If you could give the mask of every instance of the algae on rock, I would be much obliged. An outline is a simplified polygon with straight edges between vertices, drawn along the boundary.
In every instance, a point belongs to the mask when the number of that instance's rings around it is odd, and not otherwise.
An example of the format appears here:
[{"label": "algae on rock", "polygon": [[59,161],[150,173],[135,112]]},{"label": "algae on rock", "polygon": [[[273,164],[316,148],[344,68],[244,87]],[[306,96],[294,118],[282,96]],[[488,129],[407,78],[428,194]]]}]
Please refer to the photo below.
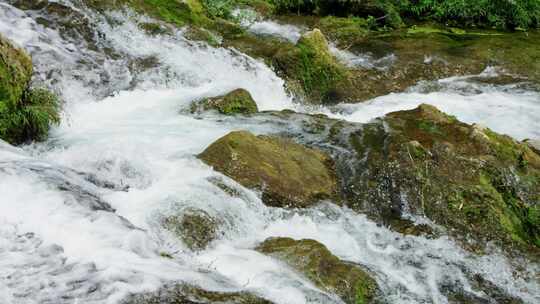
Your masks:
[{"label": "algae on rock", "polygon": [[219,224],[217,220],[212,217],[202,209],[189,209],[183,210],[182,214],[177,215],[166,218],[163,223],[166,228],[176,234],[190,249],[195,251],[204,250],[209,244],[211,242],[218,237],[218,229]]},{"label": "algae on rock", "polygon": [[360,303],[364,304],[371,303],[378,289],[376,281],[366,272],[356,265],[342,261],[331,253],[323,244],[311,239],[296,240],[289,238],[269,238],[259,245],[255,250],[281,260],[297,271],[303,274],[317,286],[325,291],[336,294],[347,304],[356,304]]},{"label": "algae on rock", "polygon": [[528,214],[534,214],[540,195],[540,156],[532,151],[526,144],[517,142],[509,137],[463,123],[431,106],[422,105],[413,110],[391,113],[382,119],[364,127],[362,132],[351,134],[350,140],[360,159],[364,160],[356,176],[346,178],[345,184],[354,185],[354,191],[346,190],[350,206],[361,210],[366,203],[374,205],[383,219],[399,216],[405,203],[415,213],[425,215],[436,223],[450,229],[449,233],[469,244],[472,239],[481,242],[472,246],[479,250],[489,241],[496,241],[508,247],[539,246],[540,228]]},{"label": "algae on rock", "polygon": [[242,114],[252,114],[258,112],[258,108],[250,93],[244,89],[237,89],[231,92],[230,92],[225,95],[216,97],[208,98],[192,103],[191,108],[192,113],[197,113],[214,109],[225,115]]},{"label": "algae on rock", "polygon": [[304,34],[293,48],[285,48],[277,52],[274,58],[274,63],[278,70],[283,73],[292,85],[293,92],[295,87],[299,87],[306,96],[309,102],[316,103],[336,103],[343,100],[346,92],[349,76],[347,68],[336,60],[330,52],[328,42],[319,29],[314,30]]},{"label": "algae on rock", "polygon": [[261,190],[263,202],[269,206],[286,207],[307,207],[321,200],[335,197],[337,186],[331,158],[321,151],[310,149],[284,138],[264,136],[257,136],[245,131],[232,132],[216,141],[200,154],[199,158],[218,171],[230,177],[246,187]]}]

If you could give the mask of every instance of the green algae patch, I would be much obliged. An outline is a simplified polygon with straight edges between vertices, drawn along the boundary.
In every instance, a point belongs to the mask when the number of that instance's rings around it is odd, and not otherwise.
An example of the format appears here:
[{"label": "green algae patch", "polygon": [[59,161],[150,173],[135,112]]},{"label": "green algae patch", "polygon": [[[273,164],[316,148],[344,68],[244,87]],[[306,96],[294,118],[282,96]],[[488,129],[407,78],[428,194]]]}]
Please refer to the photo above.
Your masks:
[{"label": "green algae patch", "polygon": [[303,274],[317,286],[323,290],[338,295],[346,304],[364,304],[371,303],[378,289],[376,282],[369,274],[356,265],[342,261],[331,253],[324,245],[314,240],[306,239],[300,240],[296,240],[289,238],[268,238],[255,249],[260,252],[278,259],[284,262],[297,271]]},{"label": "green algae patch", "polygon": [[225,115],[244,114],[252,114],[258,112],[258,108],[250,93],[244,89],[237,89],[225,95],[206,99],[193,103],[191,107],[191,113],[198,113],[210,110],[216,110]]},{"label": "green algae patch", "polygon": [[308,207],[321,200],[335,197],[337,186],[336,178],[333,169],[333,163],[330,157],[320,151],[308,148],[283,138],[264,136],[256,136],[246,131],[237,131],[220,138],[199,155],[199,158],[216,170],[230,177],[246,187],[262,190],[262,200],[266,205],[280,207]]},{"label": "green algae patch", "polygon": [[359,39],[363,39],[368,36],[371,25],[369,20],[363,18],[355,17],[344,18],[340,17],[329,16],[319,19],[318,26],[322,32],[332,40],[339,42],[343,46],[349,46]]}]

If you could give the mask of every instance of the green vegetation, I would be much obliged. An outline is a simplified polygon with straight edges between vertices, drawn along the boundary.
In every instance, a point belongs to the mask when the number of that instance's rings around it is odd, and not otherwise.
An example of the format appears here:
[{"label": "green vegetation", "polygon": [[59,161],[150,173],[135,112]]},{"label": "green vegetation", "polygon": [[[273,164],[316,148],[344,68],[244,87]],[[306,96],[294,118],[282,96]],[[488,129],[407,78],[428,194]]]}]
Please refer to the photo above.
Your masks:
[{"label": "green vegetation", "polygon": [[460,0],[368,0],[364,1],[350,0],[266,0],[275,7],[276,12],[281,13],[310,14],[322,16],[338,16],[345,17],[352,16],[363,17],[372,16],[384,25],[389,25],[393,27],[400,27],[405,19],[429,20],[463,26],[494,27],[504,29],[540,27],[540,0],[519,0],[513,1],[499,0],[495,1],[489,0],[468,1]]},{"label": "green vegetation", "polygon": [[0,138],[14,144],[22,143],[26,141],[35,139],[40,140],[45,138],[51,125],[60,122],[59,114],[60,106],[57,96],[47,90],[42,88],[32,89],[29,88],[30,79],[32,74],[32,65],[30,57],[22,50],[16,48],[6,39],[0,36]]},{"label": "green vegetation", "polygon": [[441,22],[449,22],[461,26],[474,26],[493,27],[507,29],[538,27],[540,26],[540,0],[520,0],[510,1],[500,0],[496,1],[490,0],[466,1],[460,0],[396,0],[400,3],[402,14],[408,14],[422,20],[435,20]]},{"label": "green vegetation", "polygon": [[345,86],[348,82],[348,72],[346,68],[336,60],[330,52],[327,40],[319,30],[316,29],[303,35],[295,47],[281,50],[274,58],[274,64],[286,75],[288,79],[296,81],[303,91],[305,95],[315,103],[331,103],[336,102],[340,94],[341,86]]}]

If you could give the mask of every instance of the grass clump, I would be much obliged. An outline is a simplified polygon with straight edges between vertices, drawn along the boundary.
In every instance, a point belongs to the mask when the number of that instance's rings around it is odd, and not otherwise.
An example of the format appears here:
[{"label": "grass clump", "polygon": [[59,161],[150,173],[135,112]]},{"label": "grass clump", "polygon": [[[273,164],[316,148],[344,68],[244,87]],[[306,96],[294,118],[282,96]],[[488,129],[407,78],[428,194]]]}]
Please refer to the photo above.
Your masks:
[{"label": "grass clump", "polygon": [[29,85],[32,73],[32,65],[31,58],[21,49],[16,48],[10,41],[0,35],[0,138],[13,144],[17,144],[34,139],[38,140],[46,138],[50,125],[60,122],[59,114],[60,106],[57,96],[45,89],[40,88],[36,89],[30,89]]},{"label": "grass clump", "polygon": [[0,103],[0,138],[1,138],[13,144],[19,144],[29,140],[42,140],[46,138],[51,125],[60,123],[60,105],[58,97],[53,93],[43,88],[29,89],[24,95],[22,101],[15,104],[11,103]]}]

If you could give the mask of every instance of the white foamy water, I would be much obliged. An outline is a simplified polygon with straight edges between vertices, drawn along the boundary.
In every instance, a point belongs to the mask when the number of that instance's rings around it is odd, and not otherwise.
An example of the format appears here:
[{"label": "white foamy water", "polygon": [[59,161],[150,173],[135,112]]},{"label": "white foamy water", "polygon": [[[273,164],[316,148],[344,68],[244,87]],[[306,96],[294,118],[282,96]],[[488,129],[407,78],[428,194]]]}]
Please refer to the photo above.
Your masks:
[{"label": "white foamy water", "polygon": [[[192,100],[225,92],[242,86],[251,92],[262,109],[295,108],[282,88],[283,82],[268,67],[242,54],[187,41],[180,32],[167,36],[150,37],[138,29],[136,15],[112,13],[106,19],[83,10],[103,35],[98,42],[123,56],[118,58],[87,49],[86,44],[64,38],[56,31],[36,24],[34,12],[29,15],[6,4],[0,4],[0,32],[17,41],[32,53],[36,64],[37,80],[52,85],[61,92],[66,101],[65,118],[53,131],[48,141],[19,149],[0,142],[0,303],[117,303],[128,294],[153,291],[170,282],[186,282],[217,291],[249,291],[277,303],[342,303],[336,296],[323,292],[285,264],[252,250],[258,243],[272,236],[315,239],[326,245],[336,256],[367,267],[378,281],[385,299],[391,303],[448,303],[441,286],[450,286],[483,296],[471,288],[468,278],[475,274],[482,275],[499,287],[529,303],[539,302],[538,285],[534,280],[514,277],[511,263],[496,252],[480,258],[466,253],[450,240],[443,238],[431,240],[420,237],[405,237],[378,226],[363,216],[327,203],[311,210],[289,211],[264,206],[256,193],[242,187],[203,164],[195,156],[213,141],[232,130],[247,129],[260,135],[295,127],[265,121],[214,117],[203,121],[184,112]],[[220,221],[222,236],[203,252],[193,252],[161,225],[165,217],[180,213],[187,208],[200,208]],[[129,67],[131,60],[156,57],[159,65],[139,73]],[[238,196],[231,196],[212,183],[217,178],[238,192]],[[523,277],[533,277],[539,268],[531,263]],[[371,119],[358,117],[361,108],[353,108],[350,119]],[[381,113],[395,106],[388,101],[388,108],[380,107]],[[50,67],[59,67],[50,75]],[[443,96],[451,94],[441,89]]]},{"label": "white foamy water", "polygon": [[[477,123],[488,127],[497,132],[509,135],[519,140],[540,138],[540,92],[530,89],[524,89],[522,85],[517,84],[503,85],[492,85],[480,82],[475,82],[473,77],[454,77],[437,81],[422,83],[410,89],[406,92],[385,95],[363,103],[338,105],[333,112],[327,110],[321,111],[331,116],[357,122],[366,122],[391,112],[416,108],[420,104],[425,103],[430,104],[449,114],[454,115],[460,120],[467,123]],[[482,74],[479,78],[485,78],[492,75]]]},{"label": "white foamy water", "polygon": [[248,30],[256,34],[261,35],[266,35],[280,37],[293,43],[296,43],[300,38],[304,30],[298,27],[293,25],[283,24],[270,20],[265,20],[261,21],[256,21],[249,25]]}]

